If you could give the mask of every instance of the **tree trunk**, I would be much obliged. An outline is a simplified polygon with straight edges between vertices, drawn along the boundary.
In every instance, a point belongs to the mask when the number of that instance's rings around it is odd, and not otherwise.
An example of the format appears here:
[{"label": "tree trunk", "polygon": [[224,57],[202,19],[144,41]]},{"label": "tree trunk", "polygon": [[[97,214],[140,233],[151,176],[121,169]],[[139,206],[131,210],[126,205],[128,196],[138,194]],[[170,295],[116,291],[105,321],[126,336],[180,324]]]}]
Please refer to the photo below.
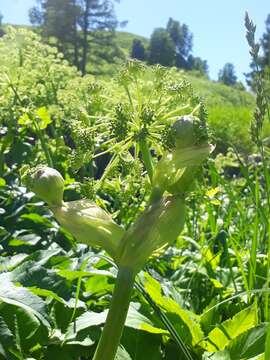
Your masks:
[{"label": "tree trunk", "polygon": [[78,49],[79,51],[78,46],[78,41],[77,26],[76,28],[77,24],[75,19],[74,30],[74,36],[73,34],[74,40],[74,44],[73,42],[74,48],[74,64],[78,69],[79,65],[79,63],[78,54],[79,56]]},{"label": "tree trunk", "polygon": [[83,50],[81,68],[82,74],[85,75],[86,73],[87,57],[89,48],[88,41],[88,37],[89,21],[90,1],[91,0],[85,0],[85,6],[83,20],[83,45]]},{"label": "tree trunk", "polygon": [[77,29],[78,20],[79,14],[78,16],[77,9],[76,0],[72,0],[71,5],[72,3],[73,9],[73,15],[74,13],[73,22],[73,29],[72,44],[74,48],[74,54],[73,63],[79,70],[79,53],[78,34],[78,27]]}]

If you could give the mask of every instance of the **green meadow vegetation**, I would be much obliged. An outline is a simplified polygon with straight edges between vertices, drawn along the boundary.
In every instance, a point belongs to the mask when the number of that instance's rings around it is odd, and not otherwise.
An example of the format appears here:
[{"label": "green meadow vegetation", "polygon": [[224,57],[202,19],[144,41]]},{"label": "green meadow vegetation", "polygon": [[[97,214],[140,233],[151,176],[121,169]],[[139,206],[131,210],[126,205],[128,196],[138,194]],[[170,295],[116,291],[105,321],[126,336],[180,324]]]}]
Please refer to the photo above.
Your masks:
[{"label": "green meadow vegetation", "polygon": [[[31,359],[96,360],[266,360],[270,359],[270,241],[269,108],[267,88],[260,76],[255,79],[255,93],[211,81],[197,72],[146,64],[134,59],[106,66],[100,75],[83,75],[54,47],[44,44],[39,36],[28,29],[7,27],[5,35],[0,40],[0,359],[17,360]],[[120,32],[116,37],[122,52],[127,56],[134,38],[132,34]],[[247,37],[254,62],[257,49],[254,38],[255,28],[247,16]]]}]

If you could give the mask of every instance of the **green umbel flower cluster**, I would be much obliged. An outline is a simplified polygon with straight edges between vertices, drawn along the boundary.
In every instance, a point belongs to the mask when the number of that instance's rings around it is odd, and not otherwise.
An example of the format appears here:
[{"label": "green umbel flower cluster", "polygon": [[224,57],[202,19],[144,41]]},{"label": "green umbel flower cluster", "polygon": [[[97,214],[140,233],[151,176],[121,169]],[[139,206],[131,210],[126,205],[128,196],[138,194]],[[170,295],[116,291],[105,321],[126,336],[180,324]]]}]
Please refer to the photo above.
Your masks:
[{"label": "green umbel flower cluster", "polygon": [[136,273],[143,267],[149,257],[157,250],[172,243],[178,236],[183,228],[185,220],[185,196],[194,180],[195,174],[204,159],[208,156],[210,149],[204,129],[200,128],[200,120],[191,116],[186,116],[178,119],[171,127],[171,131],[174,137],[174,147],[170,150],[164,152],[162,157],[153,169],[152,192],[149,203],[145,210],[135,222],[126,230],[121,226],[114,222],[110,214],[91,201],[87,200],[80,200],[64,203],[63,199],[64,181],[60,173],[54,169],[40,166],[33,170],[29,169],[23,171],[23,179],[27,186],[46,202],[50,207],[59,223],[71,232],[78,241],[89,245],[103,248],[114,260],[118,266],[127,268]]}]

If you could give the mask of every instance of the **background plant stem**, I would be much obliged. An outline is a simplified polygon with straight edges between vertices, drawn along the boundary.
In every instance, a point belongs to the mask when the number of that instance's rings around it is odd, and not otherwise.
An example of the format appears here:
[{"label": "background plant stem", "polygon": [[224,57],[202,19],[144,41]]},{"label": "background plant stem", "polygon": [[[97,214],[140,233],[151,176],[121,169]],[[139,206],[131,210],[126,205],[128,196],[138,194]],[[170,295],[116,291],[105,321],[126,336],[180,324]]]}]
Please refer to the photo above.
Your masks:
[{"label": "background plant stem", "polygon": [[93,360],[114,360],[120,341],[129,306],[130,300],[135,279],[135,274],[127,268],[119,268],[115,286],[112,299],[111,304],[104,328],[95,353]]},{"label": "background plant stem", "polygon": [[147,143],[146,140],[141,140],[140,143],[140,149],[142,156],[143,162],[147,171],[149,177],[151,182],[152,182],[153,174],[153,168],[152,157]]}]

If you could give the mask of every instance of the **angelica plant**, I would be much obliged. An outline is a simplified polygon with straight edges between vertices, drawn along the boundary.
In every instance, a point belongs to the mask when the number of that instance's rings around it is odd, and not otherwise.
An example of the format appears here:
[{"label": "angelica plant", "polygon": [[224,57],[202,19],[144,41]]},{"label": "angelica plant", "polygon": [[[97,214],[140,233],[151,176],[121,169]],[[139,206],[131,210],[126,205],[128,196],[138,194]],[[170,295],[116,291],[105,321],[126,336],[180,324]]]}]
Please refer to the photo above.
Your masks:
[{"label": "angelica plant", "polygon": [[[111,157],[99,180],[90,182],[92,187],[96,186],[94,200],[85,199],[68,202],[63,202],[64,180],[59,172],[46,166],[39,166],[33,169],[27,168],[22,169],[22,177],[27,186],[48,204],[58,222],[72,233],[78,242],[103,249],[111,256],[118,268],[118,273],[108,316],[94,356],[94,360],[114,360],[119,345],[128,309],[136,274],[142,270],[148,259],[161,250],[171,245],[181,232],[185,223],[185,202],[203,162],[211,150],[208,139],[205,109],[199,98],[194,95],[190,86],[185,82],[176,84],[168,71],[160,67],[148,69],[139,62],[128,62],[117,80],[121,90],[121,102],[116,103],[114,109],[109,109],[106,117],[97,118],[94,127],[103,119],[109,125],[104,135],[104,145],[95,143],[91,140],[93,147],[92,162],[106,154]],[[113,205],[106,207],[98,193],[101,188],[108,189],[112,183],[117,187],[119,193],[132,190],[131,183],[140,179],[132,199],[141,198],[137,209],[136,216],[131,224],[119,221],[113,210]],[[131,178],[125,166],[128,162],[131,173],[135,170],[137,177]],[[147,85],[139,80],[142,75],[149,78]],[[82,148],[85,144],[82,137]]]}]

